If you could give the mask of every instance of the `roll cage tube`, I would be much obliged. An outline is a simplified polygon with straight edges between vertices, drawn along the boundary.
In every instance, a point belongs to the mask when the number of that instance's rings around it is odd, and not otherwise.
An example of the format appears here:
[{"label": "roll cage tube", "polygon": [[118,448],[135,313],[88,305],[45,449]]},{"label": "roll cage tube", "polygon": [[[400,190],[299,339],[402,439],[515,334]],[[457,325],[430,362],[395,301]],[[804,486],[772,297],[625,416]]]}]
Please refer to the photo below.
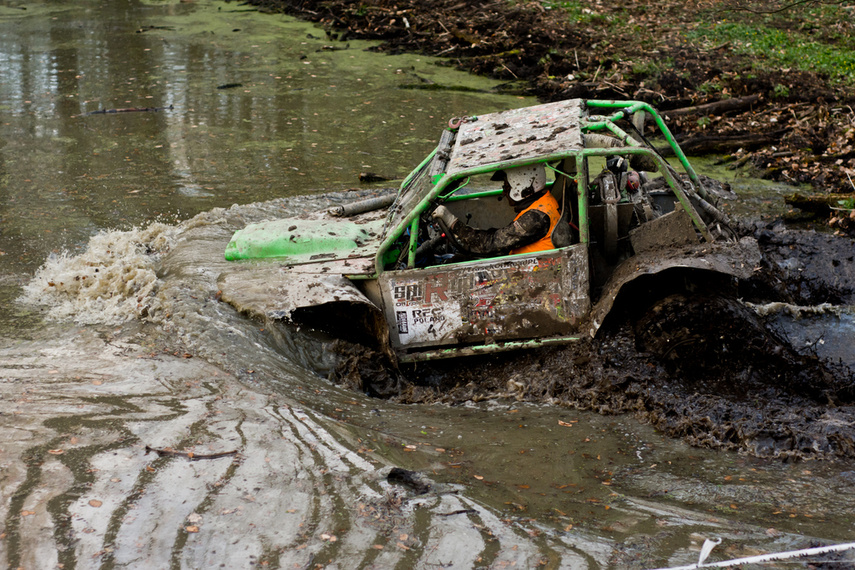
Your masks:
[{"label": "roll cage tube", "polygon": [[707,242],[714,241],[706,224],[700,216],[686,193],[681,182],[674,175],[671,168],[663,158],[656,153],[645,147],[627,147],[623,148],[613,147],[608,148],[585,149],[579,153],[581,159],[598,156],[604,157],[616,155],[641,155],[650,157],[660,169],[669,187],[675,195],[683,208],[687,213],[695,226],[701,233]]},{"label": "roll cage tube", "polygon": [[[703,198],[706,193],[696,173],[657,111],[645,102],[635,101],[629,102],[586,100],[585,105],[591,108],[619,109],[610,116],[590,117],[582,122],[581,128],[583,132],[606,130],[623,142],[634,146],[575,150],[571,152],[542,156],[535,160],[512,160],[460,171],[451,177],[443,173],[438,174],[436,183],[424,198],[418,202],[386,237],[381,244],[375,257],[375,278],[383,272],[382,260],[386,252],[409,227],[411,231],[408,252],[408,268],[414,267],[418,235],[418,221],[423,213],[428,210],[451,183],[458,179],[536,163],[548,163],[575,156],[576,164],[575,178],[578,197],[580,242],[589,244],[590,234],[588,220],[587,193],[578,182],[588,180],[587,157],[635,154],[648,155],[659,166],[667,183],[706,241],[713,242],[712,237],[706,225],[690,201],[680,181],[675,177],[671,166],[653,149],[646,147],[613,122],[641,111],[649,113],[692,182],[699,195]],[[436,148],[407,178],[402,185],[402,190],[413,178],[436,154]],[[453,193],[443,199],[449,199]]]},{"label": "roll cage tube", "polygon": [[[381,244],[375,257],[375,277],[380,275],[384,269],[382,261],[386,252],[404,233],[408,228],[417,230],[417,224],[422,214],[432,206],[450,184],[456,180],[482,174],[487,174],[500,170],[544,162],[549,162],[563,159],[576,153],[542,156],[535,160],[511,161],[495,163],[491,165],[462,170],[451,177],[445,174],[439,175],[437,182],[424,198],[414,207],[394,229],[389,232]],[[408,255],[408,268],[414,267],[414,257],[417,240],[417,231],[411,231]],[[453,193],[446,197],[447,200]],[[455,192],[460,189],[456,187]]]},{"label": "roll cage tube", "polygon": [[591,122],[583,126],[583,130],[597,130],[603,128],[611,128],[606,126],[606,122],[613,125],[615,121],[629,117],[635,113],[641,111],[648,113],[653,119],[659,129],[700,195],[709,200],[699,178],[682,150],[679,146],[659,113],[650,104],[640,101],[618,101],[596,100],[585,100],[586,107],[609,109],[619,109],[617,112],[599,122]]}]

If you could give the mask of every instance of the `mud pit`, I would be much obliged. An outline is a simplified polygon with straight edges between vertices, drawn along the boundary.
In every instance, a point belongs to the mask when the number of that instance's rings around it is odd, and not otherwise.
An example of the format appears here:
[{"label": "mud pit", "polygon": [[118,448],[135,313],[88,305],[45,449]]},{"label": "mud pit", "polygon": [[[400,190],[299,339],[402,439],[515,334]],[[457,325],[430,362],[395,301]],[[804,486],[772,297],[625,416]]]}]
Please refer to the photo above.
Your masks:
[{"label": "mud pit", "polygon": [[744,451],[759,457],[794,459],[855,456],[855,383],[851,363],[821,359],[811,347],[795,347],[784,331],[767,321],[751,306],[798,306],[826,304],[851,304],[855,298],[855,267],[850,239],[763,225],[751,228],[765,256],[755,278],[741,286],[737,297],[674,294],[642,309],[629,308],[594,338],[563,347],[429,363],[403,369],[400,375],[377,369],[377,354],[370,353],[368,367],[359,366],[359,350],[351,354],[331,376],[347,386],[406,403],[440,402],[453,405],[496,399],[536,402],[613,414],[631,413],[665,433],[697,446]]},{"label": "mud pit", "polygon": [[[689,152],[736,153],[739,164],[750,163],[768,179],[814,184],[822,192],[849,190],[846,169],[855,165],[851,152],[836,162],[831,156],[851,139],[851,95],[834,87],[820,74],[792,69],[752,69],[749,61],[726,45],[702,50],[684,37],[694,17],[681,3],[661,2],[648,12],[630,4],[606,1],[591,5],[591,25],[576,25],[558,10],[546,10],[540,4],[480,5],[446,1],[382,3],[294,2],[287,0],[249,0],[266,11],[284,11],[323,24],[331,41],[364,38],[383,40],[377,51],[426,53],[446,57],[449,65],[509,82],[504,88],[525,90],[543,100],[574,98],[630,98],[648,101],[664,112],[717,101],[707,86],[718,83],[729,97],[751,99],[750,105],[716,114],[675,112],[668,125]],[[730,340],[705,344],[695,362],[675,362],[673,350],[664,360],[647,353],[657,342],[639,337],[640,328],[626,324],[614,328],[603,340],[534,353],[424,365],[403,371],[407,385],[397,399],[404,402],[461,402],[506,397],[612,412],[633,412],[664,431],[699,445],[748,451],[757,455],[783,457],[852,456],[852,372],[845,364],[821,361],[810,346],[793,348],[771,318],[763,320],[746,307],[733,304],[684,307],[683,302],[657,307],[674,313],[662,324],[676,336]],[[853,303],[852,241],[803,232],[791,232],[759,226],[752,228],[765,253],[764,278],[744,285],[743,298],[760,306],[775,302],[797,307]],[[360,370],[358,350],[350,355],[335,375],[349,387],[380,395],[398,392],[401,379],[375,367]],[[622,19],[636,23],[632,32],[616,33],[609,23]],[[655,63],[622,54],[651,54],[669,63],[662,69]],[[418,79],[407,88],[445,89]],[[792,86],[784,100],[774,90],[780,83]],[[729,319],[746,325],[735,330]],[[683,344],[698,349],[698,342]]]}]

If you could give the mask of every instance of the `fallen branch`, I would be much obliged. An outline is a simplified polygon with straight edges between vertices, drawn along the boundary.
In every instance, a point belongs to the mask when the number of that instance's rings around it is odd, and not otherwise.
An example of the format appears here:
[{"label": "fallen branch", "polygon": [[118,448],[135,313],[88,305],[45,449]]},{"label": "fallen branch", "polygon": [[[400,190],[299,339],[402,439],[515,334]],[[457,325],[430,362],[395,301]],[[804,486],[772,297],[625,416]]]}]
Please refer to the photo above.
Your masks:
[{"label": "fallen branch", "polygon": [[736,170],[744,165],[752,158],[752,154],[746,154],[732,163],[727,166],[727,170]]},{"label": "fallen branch", "polygon": [[855,201],[855,194],[836,194],[806,195],[798,193],[794,193],[785,196],[785,203],[800,209],[800,210],[812,212],[823,215],[828,214],[832,208],[841,206],[840,202]]},{"label": "fallen branch", "polygon": [[239,451],[235,450],[211,454],[196,454],[193,452],[186,452],[174,450],[170,448],[159,449],[146,446],[145,451],[146,456],[150,452],[154,452],[159,456],[186,457],[190,460],[215,459],[223,457],[236,455]]},{"label": "fallen branch", "polygon": [[746,109],[760,100],[760,94],[745,96],[745,97],[726,99],[710,103],[665,111],[661,114],[668,116],[675,116],[697,114],[718,114],[730,111]]},{"label": "fallen branch", "polygon": [[788,129],[781,129],[773,132],[763,133],[741,133],[730,135],[718,135],[696,134],[679,141],[680,146],[686,154],[691,155],[732,152],[741,148],[747,151],[772,144],[779,140],[786,133]]},{"label": "fallen branch", "polygon": [[111,114],[137,112],[157,112],[165,110],[174,110],[173,104],[168,107],[148,107],[144,108],[136,107],[132,108],[110,109],[105,109],[88,112],[77,116],[87,116],[101,114]]},{"label": "fallen branch", "polygon": [[461,509],[453,511],[446,513],[438,513],[437,516],[446,517],[461,514],[477,514],[477,511],[474,509]]}]

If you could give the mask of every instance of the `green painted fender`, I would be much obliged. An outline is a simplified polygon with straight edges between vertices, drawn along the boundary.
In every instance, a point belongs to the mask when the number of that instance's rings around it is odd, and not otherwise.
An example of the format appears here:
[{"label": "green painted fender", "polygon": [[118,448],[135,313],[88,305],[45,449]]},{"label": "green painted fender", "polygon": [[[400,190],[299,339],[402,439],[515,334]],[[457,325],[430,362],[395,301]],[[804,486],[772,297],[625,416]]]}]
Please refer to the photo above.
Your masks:
[{"label": "green painted fender", "polygon": [[275,258],[289,264],[304,264],[343,258],[372,256],[377,251],[383,220],[364,222],[329,220],[281,219],[252,224],[234,234],[225,251],[225,260],[256,259]]}]

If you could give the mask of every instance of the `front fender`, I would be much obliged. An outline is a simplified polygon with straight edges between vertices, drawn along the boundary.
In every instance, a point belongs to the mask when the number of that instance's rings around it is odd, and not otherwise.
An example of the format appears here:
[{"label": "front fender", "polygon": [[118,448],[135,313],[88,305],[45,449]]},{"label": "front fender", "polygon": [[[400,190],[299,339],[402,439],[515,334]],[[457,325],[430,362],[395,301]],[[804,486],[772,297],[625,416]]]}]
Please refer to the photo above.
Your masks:
[{"label": "front fender", "polygon": [[761,254],[755,239],[746,237],[737,242],[707,243],[664,252],[660,250],[634,256],[621,263],[615,270],[605,285],[601,296],[592,309],[590,320],[589,333],[593,338],[614,307],[618,297],[627,294],[631,289],[631,283],[639,278],[659,274],[669,270],[684,269],[729,276],[741,280],[747,280],[760,268]]},{"label": "front fender", "polygon": [[389,330],[381,310],[373,303],[347,278],[334,274],[300,273],[278,265],[251,268],[223,274],[218,279],[221,298],[239,311],[262,320],[274,319],[322,331],[340,338],[378,348],[395,363],[396,357],[389,343]]}]

